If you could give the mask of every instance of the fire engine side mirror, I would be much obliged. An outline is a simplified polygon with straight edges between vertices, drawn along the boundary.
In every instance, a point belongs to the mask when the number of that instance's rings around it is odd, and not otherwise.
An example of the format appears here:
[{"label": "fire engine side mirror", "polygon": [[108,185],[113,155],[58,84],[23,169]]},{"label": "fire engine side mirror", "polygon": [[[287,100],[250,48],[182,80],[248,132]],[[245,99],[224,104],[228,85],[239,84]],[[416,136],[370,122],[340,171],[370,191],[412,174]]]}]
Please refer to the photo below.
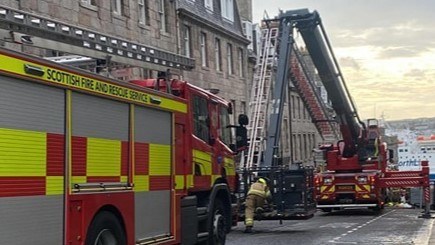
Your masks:
[{"label": "fire engine side mirror", "polygon": [[249,124],[249,120],[247,115],[243,114],[239,114],[238,119],[239,125],[247,125]]},{"label": "fire engine side mirror", "polygon": [[248,145],[247,140],[247,130],[244,126],[240,125],[241,126],[236,127],[236,149],[239,149],[247,146]]}]

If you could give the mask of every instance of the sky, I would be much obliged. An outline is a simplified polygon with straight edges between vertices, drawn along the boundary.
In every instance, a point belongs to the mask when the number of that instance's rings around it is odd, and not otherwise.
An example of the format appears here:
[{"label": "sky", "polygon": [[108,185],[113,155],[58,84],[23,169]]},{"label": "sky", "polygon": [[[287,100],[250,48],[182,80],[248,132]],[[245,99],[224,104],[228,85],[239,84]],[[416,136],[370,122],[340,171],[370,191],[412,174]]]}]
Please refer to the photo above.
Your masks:
[{"label": "sky", "polygon": [[435,117],[435,0],[429,0],[262,0],[253,0],[253,21],[258,23],[263,17],[266,10],[270,18],[277,16],[280,9],[284,11],[294,9],[307,8],[311,11],[315,10],[319,12],[324,27],[327,34],[353,100],[356,105],[359,116],[364,119],[384,116],[387,121],[394,120]]}]

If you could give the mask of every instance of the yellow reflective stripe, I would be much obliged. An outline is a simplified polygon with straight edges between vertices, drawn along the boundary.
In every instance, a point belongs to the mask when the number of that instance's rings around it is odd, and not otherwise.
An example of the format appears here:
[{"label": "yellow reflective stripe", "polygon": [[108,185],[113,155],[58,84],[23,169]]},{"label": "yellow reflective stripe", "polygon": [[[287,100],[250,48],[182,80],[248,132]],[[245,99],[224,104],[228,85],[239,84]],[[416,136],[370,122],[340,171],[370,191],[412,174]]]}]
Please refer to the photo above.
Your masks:
[{"label": "yellow reflective stripe", "polygon": [[97,138],[87,138],[87,176],[121,176],[121,142],[116,140],[103,139]]},{"label": "yellow reflective stripe", "polygon": [[151,144],[149,144],[149,174],[152,175],[157,175],[161,176],[164,175],[166,176],[171,174],[171,149],[169,145]]},{"label": "yellow reflective stripe", "polygon": [[362,188],[358,185],[356,185],[355,188],[357,192],[366,192],[370,190],[370,185],[362,185],[363,188]]},{"label": "yellow reflective stripe", "polygon": [[[142,104],[156,106],[162,108],[178,111],[183,113],[187,113],[187,104],[182,102],[159,96],[151,94],[138,90],[125,87],[100,80],[95,79],[92,77],[87,77],[70,72],[56,69],[31,62],[24,61],[17,58],[0,54],[0,62],[2,65],[1,70],[17,74],[28,77],[40,79],[50,83],[67,87],[72,87],[81,90],[88,91],[108,96]],[[25,65],[31,65],[43,70],[45,74],[42,76],[38,76],[25,73],[24,69]],[[150,101],[159,101],[159,103],[153,103]]]},{"label": "yellow reflective stripe", "polygon": [[224,167],[226,171],[226,174],[229,176],[234,176],[235,174],[235,167],[234,160],[230,158],[225,157],[224,160]]},{"label": "yellow reflective stripe", "polygon": [[149,176],[147,175],[135,175],[134,178],[134,191],[137,192],[145,191],[149,191]]},{"label": "yellow reflective stripe", "polygon": [[120,181],[123,182],[127,182],[128,180],[128,176],[121,176]]},{"label": "yellow reflective stripe", "polygon": [[[87,183],[87,177],[85,176],[72,176],[71,179],[71,183],[74,184],[83,183]],[[73,187],[72,184],[71,186]]]},{"label": "yellow reflective stripe", "polygon": [[189,188],[194,186],[194,180],[193,175],[189,174],[191,175],[187,175],[186,178],[186,187]]},{"label": "yellow reflective stripe", "polygon": [[46,176],[46,133],[30,131],[0,128],[0,176]]},{"label": "yellow reflective stripe", "polygon": [[245,225],[248,226],[252,226],[254,222],[255,221],[251,218],[245,218]]},{"label": "yellow reflective stripe", "polygon": [[64,188],[64,177],[62,176],[47,176],[46,179],[46,195],[56,195],[63,194]]},{"label": "yellow reflective stripe", "polygon": [[180,190],[180,189],[184,189],[185,187],[184,179],[184,175],[176,175],[175,177],[175,181],[176,185],[175,189]]},{"label": "yellow reflective stripe", "polygon": [[[330,186],[332,187],[328,186],[321,186],[320,189],[321,194],[323,192],[334,192],[335,190],[335,186]],[[328,189],[327,191],[325,190]]]},{"label": "yellow reflective stripe", "polygon": [[193,159],[194,163],[199,165],[201,169],[201,174],[204,175],[211,175],[212,173],[211,153],[201,151],[197,150],[193,150]]}]

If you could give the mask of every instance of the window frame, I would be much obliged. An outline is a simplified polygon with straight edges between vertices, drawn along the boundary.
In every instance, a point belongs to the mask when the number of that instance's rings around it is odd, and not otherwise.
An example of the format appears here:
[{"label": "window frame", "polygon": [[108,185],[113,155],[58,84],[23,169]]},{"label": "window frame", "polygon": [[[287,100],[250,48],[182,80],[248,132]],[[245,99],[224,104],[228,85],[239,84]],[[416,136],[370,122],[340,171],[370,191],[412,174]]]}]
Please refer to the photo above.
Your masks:
[{"label": "window frame", "polygon": [[81,0],[80,2],[85,5],[90,6],[97,7],[97,3],[96,0]]},{"label": "window frame", "polygon": [[166,9],[165,0],[159,0],[158,7],[158,11],[160,27],[160,31],[167,32],[166,21]]},{"label": "window frame", "polygon": [[215,67],[217,71],[222,71],[222,66],[221,62],[222,58],[221,57],[221,45],[220,40],[219,38],[215,38]]},{"label": "window frame", "polygon": [[191,31],[190,26],[186,25],[184,25],[183,30],[183,41],[184,45],[183,49],[184,53],[185,56],[190,58],[191,56],[192,58],[191,47]]},{"label": "window frame", "polygon": [[112,13],[117,15],[122,16],[122,0],[113,0],[111,1],[112,7]]},{"label": "window frame", "polygon": [[244,53],[242,48],[238,48],[238,54],[239,76],[240,78],[244,78],[244,61],[243,57]]},{"label": "window frame", "polygon": [[233,48],[231,43],[227,43],[227,67],[228,73],[229,75],[233,75],[234,71],[233,62]]},{"label": "window frame", "polygon": [[233,0],[221,0],[221,15],[223,18],[232,22],[234,22],[234,4]]},{"label": "window frame", "polygon": [[206,97],[195,94],[192,97],[192,104],[193,130],[193,134],[198,138],[202,140],[208,144],[210,143],[210,130],[209,126],[210,122],[209,113],[208,102]]},{"label": "window frame", "polygon": [[231,128],[227,127],[227,126],[231,125],[230,116],[228,112],[228,108],[222,105],[221,104],[219,111],[219,138],[222,143],[229,147],[232,142],[232,137]]},{"label": "window frame", "polygon": [[138,9],[139,17],[138,15],[139,23],[139,24],[144,25],[149,25],[149,15],[148,0],[138,0]]},{"label": "window frame", "polygon": [[200,32],[200,47],[201,63],[202,67],[208,67],[208,63],[207,46],[207,34],[204,32]]},{"label": "window frame", "polygon": [[204,0],[204,5],[207,10],[213,11],[213,0]]}]

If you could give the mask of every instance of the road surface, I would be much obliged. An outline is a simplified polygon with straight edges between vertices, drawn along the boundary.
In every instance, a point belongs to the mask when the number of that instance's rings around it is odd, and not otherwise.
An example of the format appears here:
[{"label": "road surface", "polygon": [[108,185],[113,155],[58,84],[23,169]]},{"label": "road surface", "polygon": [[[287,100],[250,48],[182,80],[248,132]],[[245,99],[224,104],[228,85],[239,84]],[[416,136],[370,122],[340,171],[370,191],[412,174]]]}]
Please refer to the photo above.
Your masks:
[{"label": "road surface", "polygon": [[284,221],[281,226],[278,221],[256,221],[253,234],[247,234],[243,233],[244,227],[243,222],[240,222],[227,237],[227,245],[240,245],[247,244],[251,245],[260,244],[272,245],[279,244],[315,245],[332,244],[368,244],[379,245],[383,244],[400,245],[410,244],[417,245],[428,245],[430,233],[435,219],[428,219],[418,218],[422,211],[421,209],[392,209],[388,208],[378,214],[368,210],[348,210],[329,213],[317,212],[314,218],[308,220],[294,221]]}]

